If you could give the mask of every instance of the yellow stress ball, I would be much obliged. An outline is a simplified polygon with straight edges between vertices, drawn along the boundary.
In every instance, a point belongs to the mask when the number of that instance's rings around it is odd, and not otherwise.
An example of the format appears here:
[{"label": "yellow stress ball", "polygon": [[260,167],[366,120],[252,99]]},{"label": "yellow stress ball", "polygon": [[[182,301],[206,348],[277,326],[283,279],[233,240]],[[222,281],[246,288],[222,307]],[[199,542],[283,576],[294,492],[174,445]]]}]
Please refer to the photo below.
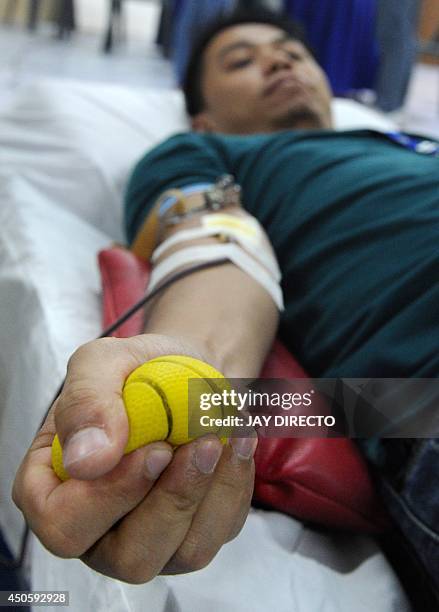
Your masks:
[{"label": "yellow stress ball", "polygon": [[[165,440],[175,446],[181,445],[197,437],[210,432],[219,434],[221,427],[200,428],[200,405],[199,398],[202,393],[220,393],[230,387],[223,375],[210,365],[197,359],[179,355],[169,355],[153,359],[136,368],[126,379],[122,393],[129,424],[129,439],[124,451],[125,454],[154,441]],[[52,464],[55,472],[62,481],[70,478],[63,465],[62,450],[57,434],[52,445]],[[209,409],[209,417],[218,418],[222,417],[222,406]],[[189,397],[189,379],[194,380]],[[193,422],[189,423],[190,413],[193,417]],[[192,406],[188,405],[190,401],[196,403]],[[188,436],[190,428],[192,435]],[[216,379],[207,381],[203,379]]]}]

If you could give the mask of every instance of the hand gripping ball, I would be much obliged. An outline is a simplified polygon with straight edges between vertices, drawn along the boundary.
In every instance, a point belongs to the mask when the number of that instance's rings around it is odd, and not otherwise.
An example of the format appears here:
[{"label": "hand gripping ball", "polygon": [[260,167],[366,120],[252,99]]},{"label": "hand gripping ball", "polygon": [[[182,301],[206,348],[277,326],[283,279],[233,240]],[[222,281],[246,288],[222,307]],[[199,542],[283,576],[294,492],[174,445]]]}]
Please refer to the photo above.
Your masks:
[{"label": "hand gripping ball", "polygon": [[[122,391],[123,399],[129,422],[129,438],[123,454],[127,454],[138,448],[154,441],[165,440],[175,446],[181,445],[199,436],[209,433],[220,433],[220,427],[200,428],[199,419],[200,411],[199,397],[201,393],[220,393],[230,387],[223,375],[210,365],[197,359],[179,355],[169,355],[153,359],[136,368],[127,378]],[[62,481],[70,477],[63,467],[62,450],[57,434],[52,445],[52,464],[55,472]],[[209,409],[209,417],[217,418],[222,416],[222,406]],[[193,393],[189,396],[189,379],[194,380]],[[195,403],[193,412],[189,407],[190,396]],[[189,423],[190,413],[194,418],[194,424],[191,428]]]}]

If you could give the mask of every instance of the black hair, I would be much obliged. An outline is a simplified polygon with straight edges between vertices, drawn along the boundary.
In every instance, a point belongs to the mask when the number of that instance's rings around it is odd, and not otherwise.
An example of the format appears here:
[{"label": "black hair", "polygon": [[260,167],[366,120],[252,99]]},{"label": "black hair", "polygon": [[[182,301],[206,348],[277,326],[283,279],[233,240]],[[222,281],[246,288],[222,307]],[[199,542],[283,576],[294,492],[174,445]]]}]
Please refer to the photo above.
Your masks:
[{"label": "black hair", "polygon": [[204,52],[213,38],[222,31],[232,26],[249,23],[257,23],[271,25],[283,30],[293,39],[300,41],[313,56],[314,54],[308,43],[302,26],[287,16],[264,9],[256,9],[251,11],[247,10],[239,10],[217,20],[209,25],[199,36],[193,44],[182,85],[187,113],[192,117],[202,111],[204,107],[204,101],[201,84],[202,80]]}]

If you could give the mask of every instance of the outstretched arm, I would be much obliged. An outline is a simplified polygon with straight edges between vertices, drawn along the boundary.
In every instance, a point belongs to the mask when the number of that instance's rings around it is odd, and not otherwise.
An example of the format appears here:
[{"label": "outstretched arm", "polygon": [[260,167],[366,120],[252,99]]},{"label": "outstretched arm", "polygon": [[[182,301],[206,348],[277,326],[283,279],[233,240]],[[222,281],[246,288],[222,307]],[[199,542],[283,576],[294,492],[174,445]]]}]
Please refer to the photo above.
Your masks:
[{"label": "outstretched arm", "polygon": [[[154,443],[123,457],[128,435],[128,424],[121,397],[121,389],[128,374],[145,361],[163,354],[183,354],[204,359],[229,376],[251,377],[257,375],[273,339],[277,323],[277,310],[270,296],[257,282],[234,265],[228,264],[196,273],[174,284],[154,301],[147,314],[146,333],[129,339],[105,339],[92,342],[78,349],[69,362],[66,382],[44,425],[35,438],[17,474],[13,492],[14,499],[35,533],[49,550],[62,557],[78,557],[97,571],[131,583],[143,583],[162,573],[188,572],[206,566],[225,542],[238,535],[247,515],[253,488],[255,439],[235,439],[224,448],[215,436],[206,436],[174,450],[165,442]],[[51,467],[50,449],[56,429],[62,443],[66,467],[73,478],[61,484]]]}]

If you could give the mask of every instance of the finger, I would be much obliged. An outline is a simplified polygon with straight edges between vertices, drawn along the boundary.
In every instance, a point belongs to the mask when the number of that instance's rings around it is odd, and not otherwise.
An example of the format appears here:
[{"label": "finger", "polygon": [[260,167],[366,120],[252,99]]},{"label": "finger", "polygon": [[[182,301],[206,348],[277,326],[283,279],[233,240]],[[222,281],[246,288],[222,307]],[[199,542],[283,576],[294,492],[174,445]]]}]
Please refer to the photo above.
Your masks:
[{"label": "finger", "polygon": [[160,474],[172,459],[172,448],[164,442],[157,442],[137,450],[123,458],[116,468],[101,478],[93,481],[84,481],[73,479],[60,483],[51,466],[51,453],[48,447],[35,447],[28,455],[17,473],[13,491],[13,499],[25,516],[34,532],[51,552],[62,557],[77,557],[90,547],[119,520],[137,506],[149,491]]},{"label": "finger", "polygon": [[[56,426],[63,452],[64,465],[70,476],[80,479],[95,479],[112,470],[120,460],[128,440],[129,430],[127,417],[122,398],[122,388],[127,377],[135,368],[152,358],[171,352],[175,352],[175,342],[169,347],[170,341],[160,336],[145,335],[126,339],[106,338],[86,344],[75,352],[69,363],[66,380],[58,401],[55,414]],[[182,355],[187,353],[182,346]]]},{"label": "finger", "polygon": [[223,447],[217,437],[209,435],[181,447],[175,452],[173,463],[169,465],[147,497],[118,525],[116,529],[105,536],[80,558],[90,567],[118,579],[133,583],[144,583],[156,576],[183,542],[198,508],[210,487],[214,474],[215,467],[220,459]]},{"label": "finger", "polygon": [[232,445],[226,447],[215,471],[215,476],[207,493],[194,517],[183,543],[163,569],[161,573],[166,574],[177,574],[200,569],[208,565],[224,544],[238,535],[244,525],[251,504],[254,482],[254,464],[253,457],[257,443],[257,437],[249,437],[240,439],[232,439]]}]

